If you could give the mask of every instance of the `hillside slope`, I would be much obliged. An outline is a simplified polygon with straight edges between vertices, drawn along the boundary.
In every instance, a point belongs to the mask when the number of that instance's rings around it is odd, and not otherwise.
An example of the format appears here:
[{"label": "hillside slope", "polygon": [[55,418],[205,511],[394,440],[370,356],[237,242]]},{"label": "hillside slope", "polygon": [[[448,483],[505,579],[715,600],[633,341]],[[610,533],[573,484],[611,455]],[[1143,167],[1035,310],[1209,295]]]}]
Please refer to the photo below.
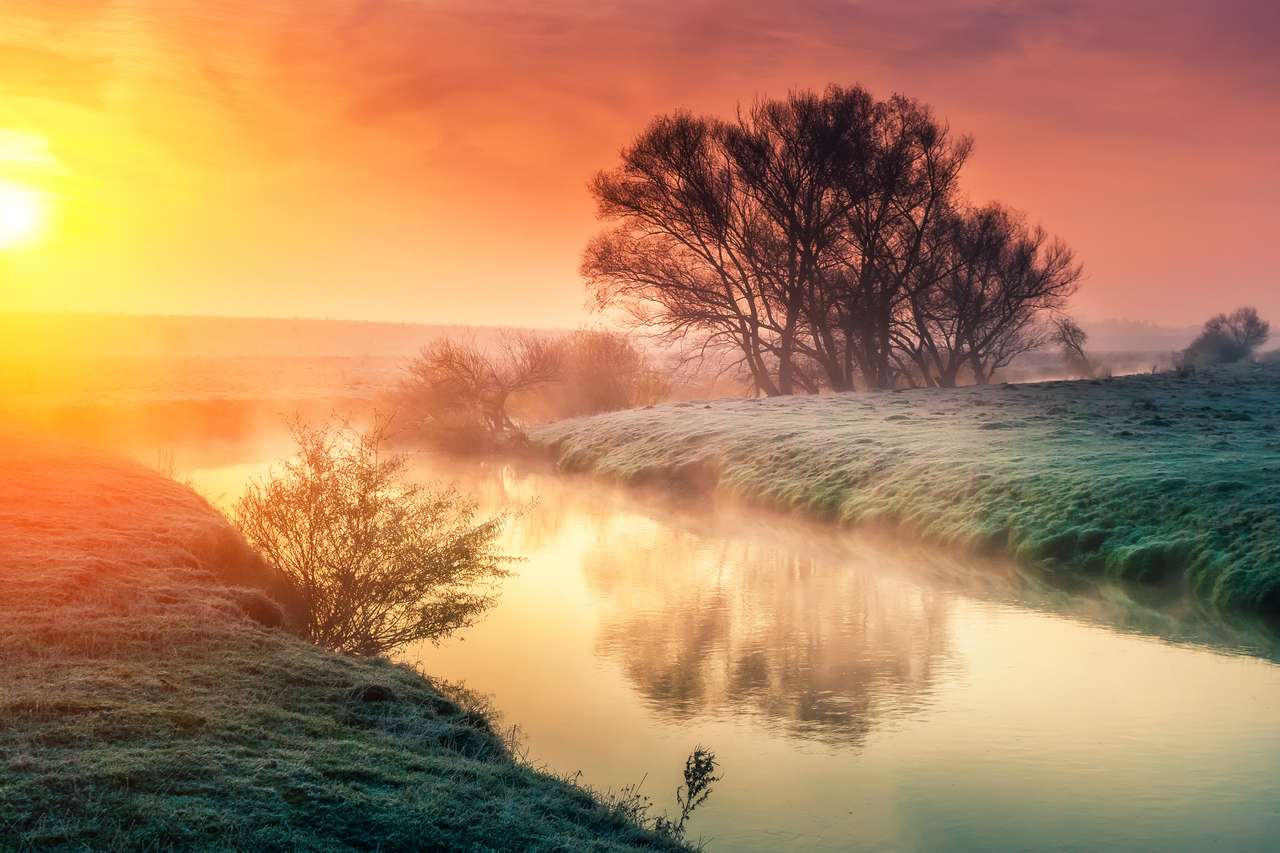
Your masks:
[{"label": "hillside slope", "polygon": [[533,436],[565,469],[591,471],[625,480],[718,489],[757,503],[810,512],[845,522],[905,527],[946,544],[1005,551],[1050,572],[1107,576],[1165,588],[1185,587],[1201,600],[1223,607],[1274,614],[1280,611],[1280,365],[1255,365],[1180,378],[1172,375],[1140,375],[1111,380],[676,404],[561,422],[534,430]]},{"label": "hillside slope", "polygon": [[365,849],[558,850],[674,849],[616,815],[583,790],[515,762],[489,722],[464,696],[390,662],[339,657],[261,623],[261,595],[226,585],[271,587],[271,575],[234,532],[192,492],[140,468],[93,453],[8,434],[0,452],[0,849],[50,846],[71,849],[191,848],[295,850]]}]

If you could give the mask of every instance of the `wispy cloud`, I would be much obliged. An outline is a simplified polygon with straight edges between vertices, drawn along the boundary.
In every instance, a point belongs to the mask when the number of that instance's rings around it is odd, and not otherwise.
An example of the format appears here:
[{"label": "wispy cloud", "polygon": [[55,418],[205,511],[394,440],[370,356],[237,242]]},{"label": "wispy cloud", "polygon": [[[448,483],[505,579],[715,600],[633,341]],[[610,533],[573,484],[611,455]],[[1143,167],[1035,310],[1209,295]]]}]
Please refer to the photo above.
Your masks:
[{"label": "wispy cloud", "polygon": [[[1190,197],[1222,237],[1232,231],[1238,250],[1226,274],[1252,282],[1264,265],[1260,222],[1280,224],[1272,141],[1280,130],[1280,5],[1242,0],[913,0],[783,0],[753,4],[727,0],[560,0],[526,4],[472,0],[8,0],[0,28],[0,88],[7,108],[27,126],[46,122],[55,147],[80,148],[78,161],[104,173],[160,161],[217,177],[244,174],[246,187],[291,180],[293,194],[270,203],[322,205],[349,198],[353,185],[405,216],[423,216],[423,231],[448,228],[453,237],[414,249],[460,269],[481,238],[458,240],[457,232],[490,233],[499,210],[529,232],[508,238],[514,256],[564,257],[538,274],[571,292],[576,253],[592,224],[582,184],[653,114],[679,107],[726,112],[752,97],[833,82],[863,82],[879,92],[901,91],[934,103],[956,126],[979,140],[971,189],[1029,208],[1076,243],[1091,268],[1097,313],[1126,313],[1160,280],[1181,285],[1224,268],[1220,258],[1174,258],[1166,243],[1189,230],[1177,211]],[[91,118],[97,145],[71,139],[52,111],[59,104]]]}]

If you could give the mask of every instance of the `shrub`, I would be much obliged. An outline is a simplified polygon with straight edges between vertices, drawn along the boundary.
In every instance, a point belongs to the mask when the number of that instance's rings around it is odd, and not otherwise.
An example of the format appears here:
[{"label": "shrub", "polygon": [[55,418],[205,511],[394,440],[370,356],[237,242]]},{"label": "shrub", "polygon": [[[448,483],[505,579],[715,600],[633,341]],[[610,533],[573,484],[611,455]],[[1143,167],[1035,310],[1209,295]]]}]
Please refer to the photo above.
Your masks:
[{"label": "shrub", "polygon": [[653,365],[647,355],[626,334],[604,330],[580,330],[564,338],[560,380],[554,392],[556,399],[552,401],[553,415],[558,418],[601,413],[655,404],[666,398],[670,391],[669,382]]},{"label": "shrub", "polygon": [[409,366],[409,375],[402,381],[397,401],[411,433],[454,451],[483,451],[502,444],[522,441],[524,433],[509,409],[514,396],[555,381],[560,375],[561,346],[555,339],[531,334],[506,333],[493,348],[485,348],[472,341],[445,339],[426,347]]},{"label": "shrub", "polygon": [[612,411],[656,403],[669,394],[669,383],[627,335],[612,331],[584,330],[563,336],[507,333],[496,346],[485,348],[471,341],[444,339],[424,349],[412,363],[395,399],[406,434],[452,452],[475,453],[524,444],[524,423]]},{"label": "shrub", "polygon": [[1184,365],[1199,367],[1239,362],[1248,356],[1250,351],[1221,331],[1206,330],[1199,335],[1186,350],[1184,356]]},{"label": "shrub", "polygon": [[1243,307],[1229,314],[1220,314],[1206,322],[1201,333],[1184,352],[1184,364],[1197,367],[1240,362],[1252,356],[1255,351],[1265,343],[1269,336],[1270,324],[1261,319],[1255,308]]},{"label": "shrub", "polygon": [[333,650],[360,655],[378,655],[418,640],[437,641],[472,623],[495,601],[494,585],[510,559],[501,553],[496,542],[506,517],[477,519],[476,505],[451,489],[430,489],[405,481],[407,457],[382,452],[385,423],[362,434],[349,426],[312,428],[295,423],[291,429],[297,445],[297,455],[264,479],[252,482],[234,509],[234,519],[244,535],[296,589],[304,604],[303,633],[312,641]]}]

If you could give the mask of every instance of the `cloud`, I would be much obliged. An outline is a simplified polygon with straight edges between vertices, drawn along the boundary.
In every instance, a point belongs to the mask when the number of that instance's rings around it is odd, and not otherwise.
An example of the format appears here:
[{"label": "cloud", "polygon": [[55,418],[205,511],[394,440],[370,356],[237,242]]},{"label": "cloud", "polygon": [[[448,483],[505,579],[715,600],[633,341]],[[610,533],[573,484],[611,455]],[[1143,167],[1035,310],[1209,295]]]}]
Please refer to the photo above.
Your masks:
[{"label": "cloud", "polygon": [[[1269,259],[1268,236],[1280,222],[1280,176],[1273,167],[1273,140],[1280,131],[1280,4],[1232,0],[919,0],[891,3],[884,0],[549,0],[535,4],[465,0],[9,0],[0,25],[0,89],[7,104],[73,168],[172,184],[176,169],[222,195],[226,218],[268,209],[281,223],[342,216],[356,196],[410,233],[449,235],[395,248],[404,269],[424,264],[465,270],[478,250],[500,267],[496,227],[512,227],[501,246],[512,259],[508,279],[531,278],[573,291],[577,255],[593,224],[583,184],[654,114],[680,108],[724,114],[755,97],[840,81],[920,97],[978,142],[969,188],[980,200],[998,196],[1071,240],[1094,274],[1083,298],[1097,300],[1097,314],[1136,314],[1161,281],[1186,290],[1207,277],[1247,280],[1257,290]],[[57,102],[94,118],[73,120],[48,111]],[[1231,259],[1215,256],[1213,241],[1235,245]]]}]

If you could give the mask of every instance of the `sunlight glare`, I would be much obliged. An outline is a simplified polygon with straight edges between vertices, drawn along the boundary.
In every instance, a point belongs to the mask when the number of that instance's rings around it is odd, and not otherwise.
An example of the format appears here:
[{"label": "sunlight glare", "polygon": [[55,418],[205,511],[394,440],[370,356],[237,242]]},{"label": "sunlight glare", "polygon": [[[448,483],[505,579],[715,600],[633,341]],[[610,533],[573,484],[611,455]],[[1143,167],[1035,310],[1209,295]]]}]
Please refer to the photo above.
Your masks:
[{"label": "sunlight glare", "polygon": [[38,236],[46,216],[47,204],[45,195],[39,191],[29,187],[5,181],[0,181],[0,251],[9,249],[31,240]]}]

